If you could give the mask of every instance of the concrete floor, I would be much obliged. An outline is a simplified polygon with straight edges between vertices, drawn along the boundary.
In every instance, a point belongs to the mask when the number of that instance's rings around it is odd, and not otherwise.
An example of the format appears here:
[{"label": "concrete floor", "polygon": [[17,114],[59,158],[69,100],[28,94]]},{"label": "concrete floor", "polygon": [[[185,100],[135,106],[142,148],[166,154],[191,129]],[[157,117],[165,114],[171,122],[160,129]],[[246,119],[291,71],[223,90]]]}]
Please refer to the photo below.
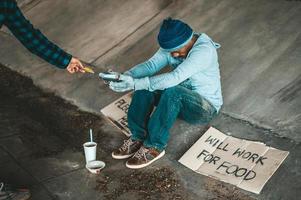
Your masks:
[{"label": "concrete floor", "polygon": [[[145,1],[131,0],[121,2],[116,0],[106,1],[102,0],[88,0],[84,1],[76,0],[22,0],[21,4],[26,16],[51,39],[66,50],[86,62],[94,66],[97,72],[112,69],[123,71],[151,56],[157,50],[156,37],[161,20],[169,16],[180,18],[187,22],[198,32],[205,32],[223,46],[219,51],[224,101],[224,105],[221,114],[212,124],[221,130],[238,137],[262,141],[276,148],[290,151],[290,155],[277,172],[267,184],[260,195],[246,194],[254,199],[297,199],[300,194],[300,178],[301,104],[301,67],[301,3],[297,1],[275,0],[254,0],[250,1],[232,0],[223,1],[219,0],[149,0]],[[45,90],[53,92],[84,110],[99,114],[99,110],[122,94],[112,93],[96,76],[86,75],[77,75],[73,76],[52,67],[26,51],[7,31],[3,30],[0,34],[0,63],[32,79],[34,83]],[[174,166],[184,182],[193,193],[204,199],[211,193],[205,186],[206,178],[202,176],[198,176],[181,166],[176,161],[202,133],[203,127],[192,127],[179,121],[173,130],[166,158],[162,163]],[[54,187],[54,191],[63,199],[75,199],[76,191],[67,198],[62,191],[57,191]],[[72,180],[65,179],[70,185],[66,189],[72,188]]]}]

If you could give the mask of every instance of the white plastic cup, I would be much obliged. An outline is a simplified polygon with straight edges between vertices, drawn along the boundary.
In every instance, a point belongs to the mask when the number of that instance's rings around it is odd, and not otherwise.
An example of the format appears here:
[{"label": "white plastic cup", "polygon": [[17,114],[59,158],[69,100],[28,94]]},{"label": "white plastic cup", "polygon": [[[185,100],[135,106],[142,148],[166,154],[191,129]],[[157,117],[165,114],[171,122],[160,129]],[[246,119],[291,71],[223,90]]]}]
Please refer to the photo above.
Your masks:
[{"label": "white plastic cup", "polygon": [[86,163],[90,163],[88,162],[92,161],[96,160],[96,151],[97,143],[93,142],[87,142],[83,144],[84,150],[85,155]]}]

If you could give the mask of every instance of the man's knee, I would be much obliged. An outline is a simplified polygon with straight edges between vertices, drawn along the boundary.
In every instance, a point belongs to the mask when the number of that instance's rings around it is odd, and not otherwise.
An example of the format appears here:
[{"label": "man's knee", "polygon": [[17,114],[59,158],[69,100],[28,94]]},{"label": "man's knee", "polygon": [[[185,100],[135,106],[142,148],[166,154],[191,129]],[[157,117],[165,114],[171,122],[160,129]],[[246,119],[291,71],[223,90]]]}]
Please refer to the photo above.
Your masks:
[{"label": "man's knee", "polygon": [[153,93],[147,90],[138,90],[136,91],[135,91],[133,95],[133,99],[137,99],[148,98],[152,97],[153,94],[151,94]]},{"label": "man's knee", "polygon": [[165,89],[162,93],[162,96],[167,97],[167,98],[172,97],[179,96],[183,91],[182,92],[182,87],[180,86],[176,86],[174,87],[169,88]]},{"label": "man's knee", "polygon": [[134,92],[132,99],[130,108],[134,106],[136,107],[137,106],[145,106],[143,105],[148,104],[148,102],[152,102],[154,97],[154,94],[151,92],[147,90],[138,90]]}]

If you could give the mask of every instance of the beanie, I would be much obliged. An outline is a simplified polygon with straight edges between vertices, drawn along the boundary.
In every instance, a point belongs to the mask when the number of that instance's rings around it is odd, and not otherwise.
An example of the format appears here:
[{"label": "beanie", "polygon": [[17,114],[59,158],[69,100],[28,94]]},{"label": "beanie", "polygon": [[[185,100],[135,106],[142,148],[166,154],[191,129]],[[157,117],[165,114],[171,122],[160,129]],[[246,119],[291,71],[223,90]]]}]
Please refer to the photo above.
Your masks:
[{"label": "beanie", "polygon": [[163,22],[160,28],[160,30],[158,36],[158,42],[161,48],[168,51],[173,51],[181,48],[187,44],[191,39],[193,35],[193,31],[191,27],[187,24],[179,20],[174,19],[170,18],[166,18]]}]

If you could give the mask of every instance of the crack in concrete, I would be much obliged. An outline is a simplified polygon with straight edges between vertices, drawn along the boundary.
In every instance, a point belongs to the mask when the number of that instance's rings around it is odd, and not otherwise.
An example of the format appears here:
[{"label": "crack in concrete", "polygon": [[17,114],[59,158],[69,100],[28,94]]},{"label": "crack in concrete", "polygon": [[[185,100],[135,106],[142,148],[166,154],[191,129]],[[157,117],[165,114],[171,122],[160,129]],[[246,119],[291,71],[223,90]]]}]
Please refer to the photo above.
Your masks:
[{"label": "crack in concrete", "polygon": [[79,167],[79,168],[68,171],[59,175],[53,177],[47,178],[41,181],[43,183],[49,182],[57,178],[70,174],[74,172],[75,172],[85,169],[85,167]]},{"label": "crack in concrete", "polygon": [[264,134],[271,134],[276,137],[281,139],[285,139],[290,141],[291,142],[296,143],[294,144],[299,145],[300,143],[299,141],[295,141],[294,139],[289,138],[285,136],[281,136],[279,133],[275,132],[272,128],[268,126],[263,126],[265,125],[258,123],[260,122],[256,122],[256,120],[252,119],[252,121],[250,120],[248,120],[238,116],[239,115],[233,115],[233,114],[222,111],[221,110],[221,114],[232,119],[239,121],[242,123],[247,124],[254,128],[263,130]]},{"label": "crack in concrete", "polygon": [[37,6],[41,1],[42,0],[29,0],[27,1],[23,2],[25,3],[17,3],[20,4],[20,8],[24,11],[22,12],[27,12]]}]

